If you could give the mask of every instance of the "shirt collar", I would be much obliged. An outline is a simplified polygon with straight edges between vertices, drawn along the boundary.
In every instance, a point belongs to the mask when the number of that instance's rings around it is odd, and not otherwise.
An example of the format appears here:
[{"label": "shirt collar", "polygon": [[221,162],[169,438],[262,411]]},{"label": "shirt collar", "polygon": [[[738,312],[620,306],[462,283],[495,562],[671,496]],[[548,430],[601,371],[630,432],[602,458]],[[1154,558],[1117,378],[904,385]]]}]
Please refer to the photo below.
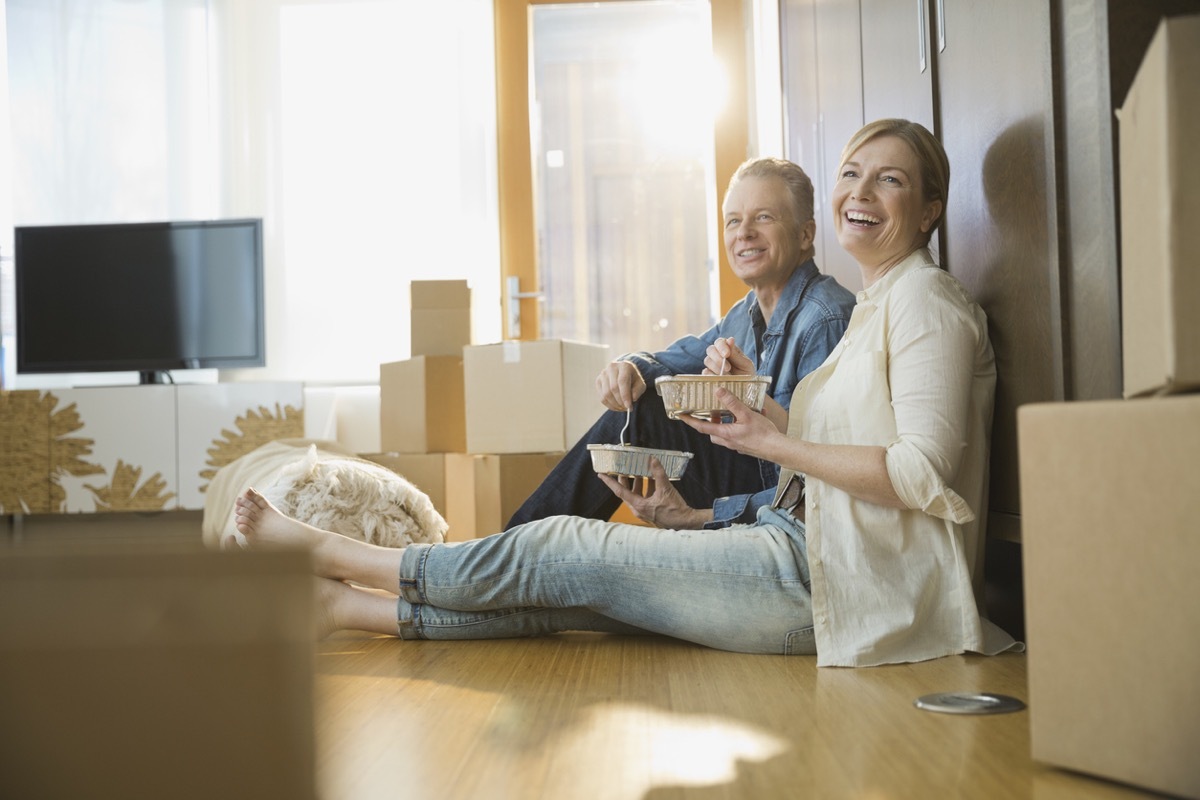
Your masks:
[{"label": "shirt collar", "polygon": [[878,304],[900,277],[916,269],[938,266],[928,248],[919,248],[893,267],[881,278],[869,287],[857,293],[856,299],[859,304],[865,303]]},{"label": "shirt collar", "polygon": [[[808,285],[819,273],[814,261],[810,258],[797,267],[791,275],[781,294],[767,329],[775,332],[783,329],[792,312],[799,304]],[[747,311],[753,323],[763,318],[756,293],[751,291]]]}]

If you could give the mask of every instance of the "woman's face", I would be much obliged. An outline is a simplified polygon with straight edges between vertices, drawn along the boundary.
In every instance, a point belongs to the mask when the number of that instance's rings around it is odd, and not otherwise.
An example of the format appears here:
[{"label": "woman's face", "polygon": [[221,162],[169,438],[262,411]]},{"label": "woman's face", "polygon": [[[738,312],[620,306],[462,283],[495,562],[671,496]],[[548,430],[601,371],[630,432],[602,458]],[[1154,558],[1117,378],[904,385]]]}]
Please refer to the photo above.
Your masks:
[{"label": "woman's face", "polygon": [[838,241],[864,268],[889,267],[922,245],[941,211],[941,201],[927,202],[924,197],[920,164],[916,155],[905,141],[895,136],[883,135],[870,140],[858,148],[843,164],[832,194],[831,202]]},{"label": "woman's face", "polygon": [[727,193],[723,208],[725,249],[732,270],[742,281],[752,287],[771,285],[785,282],[805,251],[812,246],[813,225],[804,225],[795,220],[791,197],[783,180],[772,177],[745,177],[735,183]]}]

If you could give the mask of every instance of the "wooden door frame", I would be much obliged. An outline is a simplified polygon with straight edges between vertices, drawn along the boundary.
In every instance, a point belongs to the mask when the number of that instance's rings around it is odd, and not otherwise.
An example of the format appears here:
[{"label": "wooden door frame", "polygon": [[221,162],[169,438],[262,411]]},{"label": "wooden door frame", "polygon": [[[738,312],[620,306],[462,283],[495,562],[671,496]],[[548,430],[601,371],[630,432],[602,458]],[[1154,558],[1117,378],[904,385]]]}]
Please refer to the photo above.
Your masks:
[{"label": "wooden door frame", "polygon": [[[519,278],[522,292],[535,292],[540,287],[537,263],[536,221],[534,212],[529,109],[529,6],[610,0],[493,0],[497,94],[497,139],[501,282],[512,276]],[[750,0],[710,0],[714,55],[728,78],[727,100],[716,121],[714,131],[716,196],[721,199],[730,176],[749,155],[749,124],[746,5]],[[723,315],[746,291],[745,285],[731,272],[722,246],[718,248],[720,310]],[[521,299],[521,339],[533,340],[540,337],[539,303],[533,298]],[[502,319],[508,319],[508,298],[502,295]],[[715,229],[721,230],[720,208]]]}]

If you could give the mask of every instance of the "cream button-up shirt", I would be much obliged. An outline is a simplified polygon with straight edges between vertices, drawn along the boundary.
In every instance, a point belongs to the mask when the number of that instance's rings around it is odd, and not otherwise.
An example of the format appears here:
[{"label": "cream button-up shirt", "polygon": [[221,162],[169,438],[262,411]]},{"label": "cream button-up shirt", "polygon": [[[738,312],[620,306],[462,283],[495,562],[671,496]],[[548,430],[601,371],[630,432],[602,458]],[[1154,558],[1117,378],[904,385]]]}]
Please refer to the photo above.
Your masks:
[{"label": "cream button-up shirt", "polygon": [[[862,666],[923,660],[966,651],[993,653],[1018,646],[1010,636],[980,617],[975,595],[982,587],[983,516],[986,502],[988,454],[996,375],[985,315],[956,279],[939,268],[924,248],[909,256],[859,295],[847,331],[829,358],[796,387],[791,406],[788,435],[817,443],[884,446],[891,484],[908,509],[894,509],[860,500],[809,475],[803,500],[819,666]],[[784,469],[779,485],[784,488],[792,473]]]}]

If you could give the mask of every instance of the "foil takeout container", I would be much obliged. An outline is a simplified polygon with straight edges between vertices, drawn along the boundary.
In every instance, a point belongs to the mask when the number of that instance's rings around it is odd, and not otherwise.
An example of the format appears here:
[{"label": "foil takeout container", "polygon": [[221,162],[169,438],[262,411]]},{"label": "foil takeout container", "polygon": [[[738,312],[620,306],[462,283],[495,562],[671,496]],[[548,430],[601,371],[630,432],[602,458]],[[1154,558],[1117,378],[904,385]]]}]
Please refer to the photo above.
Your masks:
[{"label": "foil takeout container", "polygon": [[711,420],[725,412],[724,406],[715,398],[716,388],[725,388],[735,395],[739,400],[755,411],[761,411],[772,380],[770,375],[675,375],[659,377],[655,382],[656,390],[661,397],[668,416],[674,420],[685,414]]},{"label": "foil takeout container", "polygon": [[591,444],[587,446],[591,454],[593,469],[598,473],[629,477],[652,477],[650,466],[652,458],[657,458],[672,481],[680,479],[694,454],[688,452],[638,447],[630,445],[612,444]]}]

